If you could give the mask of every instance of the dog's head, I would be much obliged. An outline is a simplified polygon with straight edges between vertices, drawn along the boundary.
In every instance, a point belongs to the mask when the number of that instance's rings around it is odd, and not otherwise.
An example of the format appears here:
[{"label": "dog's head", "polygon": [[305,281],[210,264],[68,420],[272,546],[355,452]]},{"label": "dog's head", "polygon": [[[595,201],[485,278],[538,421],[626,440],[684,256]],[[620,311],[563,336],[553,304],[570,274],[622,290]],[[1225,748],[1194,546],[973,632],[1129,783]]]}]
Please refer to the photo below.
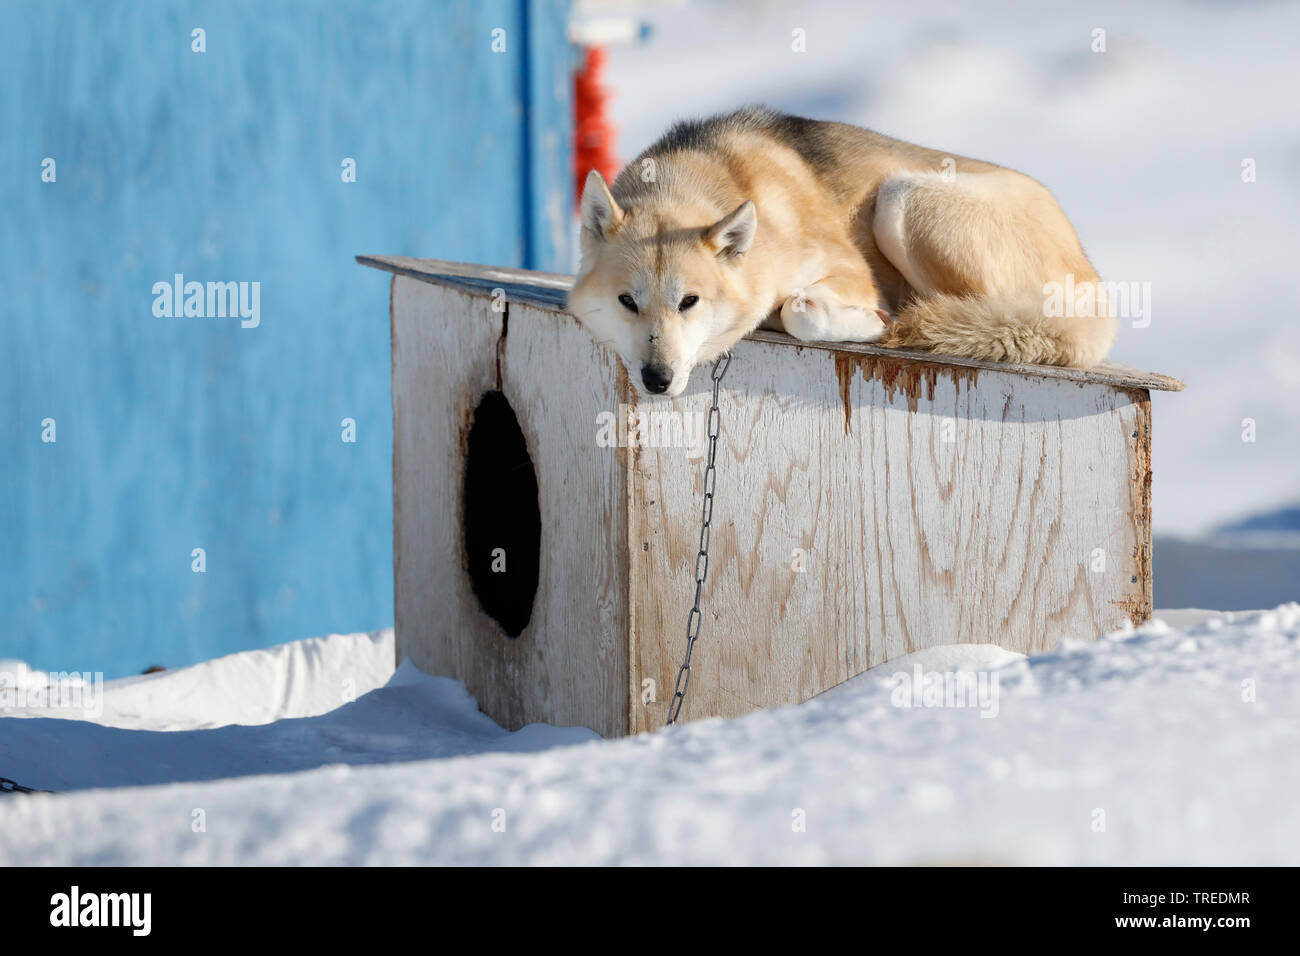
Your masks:
[{"label": "dog's head", "polygon": [[569,310],[600,340],[615,348],[635,385],[646,394],[678,395],[685,389],[692,367],[720,356],[751,330],[757,319],[748,313],[740,264],[754,237],[757,224],[755,205],[747,200],[721,218],[706,205],[679,204],[621,208],[598,171],[589,173],[581,202],[582,266],[569,298]]}]

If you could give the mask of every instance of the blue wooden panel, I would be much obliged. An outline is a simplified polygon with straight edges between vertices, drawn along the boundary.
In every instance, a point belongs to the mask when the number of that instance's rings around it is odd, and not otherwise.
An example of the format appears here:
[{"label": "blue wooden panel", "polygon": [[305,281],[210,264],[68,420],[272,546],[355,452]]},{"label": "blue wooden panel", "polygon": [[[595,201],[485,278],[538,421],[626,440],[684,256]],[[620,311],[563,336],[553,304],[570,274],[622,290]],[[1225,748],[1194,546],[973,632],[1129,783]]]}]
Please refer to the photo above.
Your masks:
[{"label": "blue wooden panel", "polygon": [[575,206],[572,146],[574,106],[573,101],[576,56],[567,41],[567,11],[557,11],[555,0],[521,0],[527,32],[526,65],[527,112],[526,117],[528,159],[525,165],[527,214],[524,226],[527,239],[526,260],[533,264],[528,267],[545,271],[570,272],[570,228]]},{"label": "blue wooden panel", "polygon": [[[564,1],[263,3],[238,0],[109,4],[49,0],[0,5],[0,368],[0,654],[55,670],[101,670],[112,676],[326,632],[376,628],[391,623],[391,421],[386,277],[352,263],[357,252],[379,252],[555,268],[568,266],[565,231],[540,227],[539,195],[570,205],[568,86],[556,80],[563,63]],[[244,329],[237,318],[157,318],[153,286],[179,273],[196,282],[260,282],[260,325]],[[193,548],[206,550],[206,573],[191,571]],[[206,53],[192,51],[192,29],[206,30]],[[44,419],[56,421],[57,442],[41,442]],[[41,182],[45,157],[56,160],[56,182]],[[341,440],[345,417],[356,420],[356,443]],[[356,161],[356,183],[342,181],[343,159]],[[495,29],[505,30],[506,52],[493,52]],[[540,67],[549,94],[535,89]]]}]

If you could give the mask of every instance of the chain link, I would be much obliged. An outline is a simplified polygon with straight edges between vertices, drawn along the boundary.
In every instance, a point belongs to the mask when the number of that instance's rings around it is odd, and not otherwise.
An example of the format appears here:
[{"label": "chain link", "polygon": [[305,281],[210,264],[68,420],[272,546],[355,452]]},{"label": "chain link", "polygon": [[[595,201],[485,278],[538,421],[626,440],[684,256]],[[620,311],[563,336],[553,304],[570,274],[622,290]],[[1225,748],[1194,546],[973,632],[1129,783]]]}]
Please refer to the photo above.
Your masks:
[{"label": "chain link", "polygon": [[700,604],[709,566],[709,551],[716,481],[715,461],[721,421],[719,406],[720,383],[729,366],[731,357],[726,353],[714,365],[711,376],[713,384],[712,401],[707,422],[708,448],[704,479],[704,490],[701,517],[701,529],[695,567],[695,589],[693,605],[688,618],[686,631],[687,643],[683,662],[678,671],[674,694],[670,704],[666,726],[673,726],[678,720],[689,684],[693,649],[699,636],[702,619]]},{"label": "chain link", "polygon": [[25,794],[34,793],[52,793],[52,791],[47,791],[23,786],[5,777],[0,777],[0,793],[21,793]]}]

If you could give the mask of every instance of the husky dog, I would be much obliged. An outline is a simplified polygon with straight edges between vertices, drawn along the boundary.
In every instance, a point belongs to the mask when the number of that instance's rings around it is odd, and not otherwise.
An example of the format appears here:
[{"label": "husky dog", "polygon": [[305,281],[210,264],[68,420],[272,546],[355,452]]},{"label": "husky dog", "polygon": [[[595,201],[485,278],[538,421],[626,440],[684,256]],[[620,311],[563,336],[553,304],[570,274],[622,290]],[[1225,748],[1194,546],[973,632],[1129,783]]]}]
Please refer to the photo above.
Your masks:
[{"label": "husky dog", "polygon": [[[708,119],[680,122],[626,167],[611,188],[594,169],[587,177],[581,203],[581,269],[569,297],[569,309],[596,337],[616,349],[633,380],[650,393],[676,396],[684,390],[692,367],[720,356],[761,324],[806,341],[870,342],[985,360],[1089,367],[1107,355],[1117,326],[1074,229],[1048,190],[1034,179],[1011,169],[914,145],[850,125],[806,119],[753,107]],[[1090,307],[1047,308],[1052,286],[1096,290]]]}]

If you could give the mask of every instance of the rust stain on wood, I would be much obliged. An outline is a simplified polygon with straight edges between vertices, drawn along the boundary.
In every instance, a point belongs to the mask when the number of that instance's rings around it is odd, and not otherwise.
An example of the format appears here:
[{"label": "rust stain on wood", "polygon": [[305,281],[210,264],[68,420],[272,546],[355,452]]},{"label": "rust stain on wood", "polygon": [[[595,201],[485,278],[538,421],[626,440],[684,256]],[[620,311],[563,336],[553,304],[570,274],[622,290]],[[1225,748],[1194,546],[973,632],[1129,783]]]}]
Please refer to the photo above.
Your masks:
[{"label": "rust stain on wood", "polygon": [[949,379],[957,386],[964,382],[971,387],[977,384],[980,370],[976,368],[944,365],[914,360],[845,352],[832,352],[844,413],[844,433],[850,435],[852,415],[851,386],[855,372],[860,372],[865,381],[875,380],[880,382],[891,401],[898,392],[906,396],[909,410],[916,411],[923,391],[926,401],[933,401],[937,382],[940,377]]},{"label": "rust stain on wood", "polygon": [[[640,407],[639,398],[634,385],[621,360],[615,359],[609,363],[615,371],[617,381],[618,405],[614,410],[616,426],[622,427],[624,408],[636,408],[639,413]],[[615,441],[616,460],[623,470],[639,468],[641,459],[639,443],[630,441],[625,448],[621,442]],[[598,362],[603,353],[598,350],[596,355]]]},{"label": "rust stain on wood", "polygon": [[1149,620],[1153,612],[1153,585],[1151,565],[1151,499],[1152,481],[1151,458],[1151,413],[1150,392],[1145,389],[1121,389],[1130,396],[1138,409],[1133,432],[1127,436],[1129,443],[1129,516],[1133,526],[1134,545],[1133,564],[1135,570],[1129,595],[1122,600],[1111,603],[1126,613],[1133,624],[1137,625]]}]

